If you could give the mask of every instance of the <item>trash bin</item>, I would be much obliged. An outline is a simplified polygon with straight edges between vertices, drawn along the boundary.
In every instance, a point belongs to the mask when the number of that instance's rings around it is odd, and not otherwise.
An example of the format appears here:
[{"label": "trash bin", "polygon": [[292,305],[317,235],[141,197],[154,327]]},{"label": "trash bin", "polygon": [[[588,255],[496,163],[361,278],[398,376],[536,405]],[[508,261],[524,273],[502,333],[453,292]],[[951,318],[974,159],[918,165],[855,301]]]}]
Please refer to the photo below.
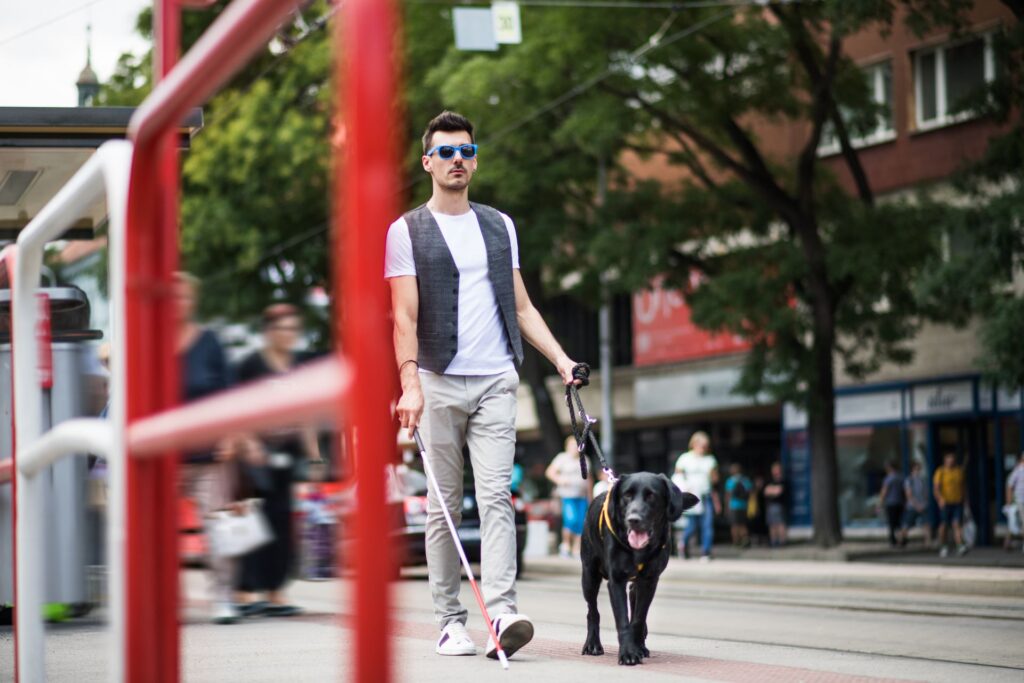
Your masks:
[{"label": "trash bin", "polygon": [[[47,603],[82,605],[88,603],[87,566],[97,562],[100,539],[95,518],[87,508],[88,454],[79,454],[62,459],[38,475],[46,481],[46,580],[44,598]],[[68,419],[90,414],[89,397],[92,382],[99,368],[92,342],[103,337],[101,332],[89,329],[90,307],[86,294],[76,287],[50,287],[39,290],[49,298],[52,381],[44,384],[42,419],[43,430]],[[10,333],[11,327],[11,300],[9,288],[0,291],[0,460],[12,457],[12,378]],[[12,489],[10,485],[0,485],[0,603],[14,603],[13,568]]]}]

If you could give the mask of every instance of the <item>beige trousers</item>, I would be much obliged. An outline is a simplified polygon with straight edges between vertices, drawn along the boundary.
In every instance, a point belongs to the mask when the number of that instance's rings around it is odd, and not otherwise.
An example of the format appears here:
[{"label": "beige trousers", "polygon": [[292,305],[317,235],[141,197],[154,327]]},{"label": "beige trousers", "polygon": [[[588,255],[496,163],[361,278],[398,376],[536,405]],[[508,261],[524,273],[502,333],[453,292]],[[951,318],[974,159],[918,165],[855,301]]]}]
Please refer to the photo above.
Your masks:
[{"label": "beige trousers", "polygon": [[[515,447],[516,394],[519,383],[518,373],[512,370],[498,375],[474,376],[439,375],[427,372],[420,373],[426,407],[419,427],[430,463],[455,524],[461,523],[464,465],[463,446],[468,445],[481,521],[481,559],[482,591],[491,618],[516,611],[516,535],[510,489]],[[460,603],[461,563],[433,490],[429,490],[426,529],[426,557],[436,620],[442,628],[453,621],[467,622],[467,609]]]}]

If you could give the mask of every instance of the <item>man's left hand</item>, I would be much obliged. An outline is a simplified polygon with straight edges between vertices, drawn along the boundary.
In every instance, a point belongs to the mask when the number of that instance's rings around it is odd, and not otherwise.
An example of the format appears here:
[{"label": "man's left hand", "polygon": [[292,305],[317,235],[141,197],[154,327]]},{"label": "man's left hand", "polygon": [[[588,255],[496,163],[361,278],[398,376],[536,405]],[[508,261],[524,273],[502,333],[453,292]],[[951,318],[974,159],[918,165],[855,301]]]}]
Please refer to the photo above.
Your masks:
[{"label": "man's left hand", "polygon": [[556,366],[565,386],[573,384],[579,387],[582,383],[579,379],[574,379],[573,375],[573,371],[577,364],[576,362],[565,356]]}]

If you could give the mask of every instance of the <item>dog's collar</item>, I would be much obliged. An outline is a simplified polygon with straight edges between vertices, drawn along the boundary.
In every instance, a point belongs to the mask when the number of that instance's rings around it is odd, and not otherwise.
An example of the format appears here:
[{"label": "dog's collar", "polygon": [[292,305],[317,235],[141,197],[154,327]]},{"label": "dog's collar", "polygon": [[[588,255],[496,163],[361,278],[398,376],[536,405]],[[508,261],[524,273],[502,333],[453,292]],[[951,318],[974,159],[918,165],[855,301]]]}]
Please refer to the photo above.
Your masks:
[{"label": "dog's collar", "polygon": [[[632,547],[622,541],[615,532],[613,527],[608,509],[613,489],[615,484],[613,483],[607,492],[599,520],[599,532],[600,534],[605,526],[616,541],[633,551]],[[636,574],[626,580],[635,580],[644,567],[646,563],[640,562],[636,564]],[[667,544],[666,542],[660,549],[664,549]]]}]

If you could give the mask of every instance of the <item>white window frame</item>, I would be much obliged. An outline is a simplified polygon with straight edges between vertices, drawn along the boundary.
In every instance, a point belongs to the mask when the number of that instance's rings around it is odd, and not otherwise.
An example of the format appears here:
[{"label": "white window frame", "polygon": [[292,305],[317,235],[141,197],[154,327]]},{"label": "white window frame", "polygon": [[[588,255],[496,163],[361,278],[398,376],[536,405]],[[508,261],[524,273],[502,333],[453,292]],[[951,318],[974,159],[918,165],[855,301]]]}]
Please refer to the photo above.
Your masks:
[{"label": "white window frame", "polygon": [[[866,76],[870,73],[872,95],[872,99],[875,104],[886,106],[889,110],[889,116],[880,119],[875,129],[866,136],[851,137],[850,142],[854,148],[862,148],[891,141],[898,137],[893,122],[893,102],[885,99],[886,93],[885,89],[884,66],[889,65],[891,76],[892,70],[892,59],[888,58],[859,67]],[[826,156],[836,154],[841,150],[841,145],[837,136],[834,140],[819,145],[818,156]],[[895,95],[890,91],[891,96]]]},{"label": "white window frame", "polygon": [[[982,34],[976,34],[962,40],[947,43],[934,47],[915,51],[913,55],[914,73],[915,125],[916,131],[926,131],[966,121],[977,117],[978,113],[968,110],[954,114],[949,113],[950,103],[947,102],[946,81],[946,54],[948,50],[981,39],[984,47],[984,83],[991,83],[995,77],[995,60],[993,44],[994,33],[990,31]],[[935,55],[935,83],[936,117],[927,121],[922,118],[923,111],[922,78],[921,59],[926,55]]]}]

